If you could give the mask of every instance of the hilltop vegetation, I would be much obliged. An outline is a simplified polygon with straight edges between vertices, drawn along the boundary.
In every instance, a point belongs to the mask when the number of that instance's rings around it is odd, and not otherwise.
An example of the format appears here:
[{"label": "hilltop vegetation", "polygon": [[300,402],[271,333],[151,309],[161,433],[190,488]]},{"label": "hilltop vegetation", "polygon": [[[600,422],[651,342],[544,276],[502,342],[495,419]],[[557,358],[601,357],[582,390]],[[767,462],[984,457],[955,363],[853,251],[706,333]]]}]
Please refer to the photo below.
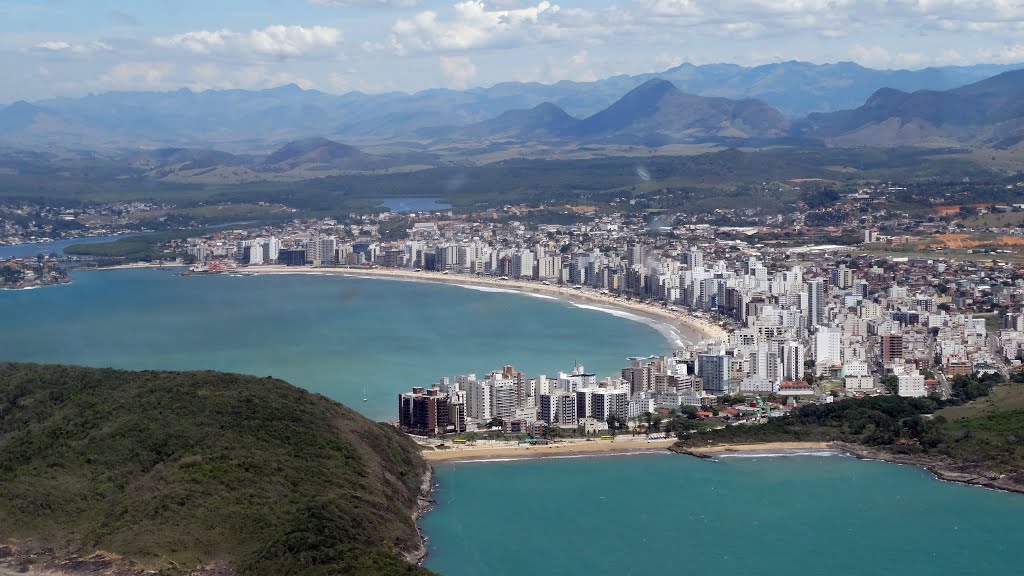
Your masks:
[{"label": "hilltop vegetation", "polygon": [[[97,549],[165,574],[184,573],[199,564],[214,564],[227,573],[262,575],[354,575],[430,574],[427,570],[408,564],[402,555],[419,550],[419,536],[412,518],[426,467],[414,443],[390,426],[374,423],[342,405],[274,379],[208,372],[135,372],[62,366],[2,364],[0,368],[0,540],[25,541],[38,552],[52,546],[54,555],[90,554]],[[47,553],[31,561],[47,562]]]},{"label": "hilltop vegetation", "polygon": [[[794,409],[789,415],[771,419],[763,425],[731,426],[685,437],[678,443],[682,448],[714,444],[800,441],[837,441],[870,447],[892,455],[921,457],[920,463],[942,462],[958,469],[975,469],[990,472],[1020,475],[1024,467],[1024,405],[1019,399],[1024,391],[1024,383],[1003,383],[1000,376],[977,377],[972,375],[955,377],[952,382],[953,398],[947,402],[931,398],[908,398],[885,396],[841,400],[830,404],[810,404]],[[1002,404],[988,402],[987,397],[994,392],[995,397],[1018,399]],[[1024,486],[1024,474],[1019,482]]]}]

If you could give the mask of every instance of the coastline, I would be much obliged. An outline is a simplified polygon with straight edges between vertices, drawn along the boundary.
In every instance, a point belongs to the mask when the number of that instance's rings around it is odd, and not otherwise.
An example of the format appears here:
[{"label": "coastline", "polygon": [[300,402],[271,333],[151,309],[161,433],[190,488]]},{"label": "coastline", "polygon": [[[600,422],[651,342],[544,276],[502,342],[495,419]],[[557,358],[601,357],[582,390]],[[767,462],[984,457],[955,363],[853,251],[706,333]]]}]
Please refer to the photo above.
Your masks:
[{"label": "coastline", "polygon": [[417,498],[417,505],[411,516],[416,529],[418,540],[418,548],[403,553],[409,563],[415,565],[421,565],[428,555],[427,538],[419,524],[420,518],[432,508],[435,502],[432,497],[434,489],[434,469],[430,463],[426,461],[426,468],[421,479],[420,493]]},{"label": "coastline", "polygon": [[735,453],[762,453],[766,455],[798,455],[802,453],[836,451],[861,460],[871,460],[894,464],[920,467],[929,472],[936,480],[986,488],[993,490],[1020,494],[1024,494],[1024,474],[1012,475],[994,473],[979,466],[964,464],[958,464],[946,458],[933,456],[906,454],[898,454],[870,447],[842,442],[768,442],[764,443],[734,444],[721,444],[697,447],[674,446],[668,449],[673,453],[707,459]]},{"label": "coastline", "polygon": [[370,269],[290,267],[284,266],[255,266],[237,269],[236,272],[260,274],[297,274],[330,275],[438,283],[480,288],[544,298],[554,298],[571,304],[575,306],[618,315],[625,318],[649,324],[666,336],[673,348],[681,347],[687,336],[695,335],[700,339],[728,339],[728,332],[719,325],[697,317],[683,309],[672,311],[659,305],[653,305],[596,293],[592,290],[578,290],[554,284],[546,285],[535,281],[513,280],[499,280],[492,277],[431,272],[416,272],[404,269],[376,268]]},{"label": "coastline", "polygon": [[999,474],[974,465],[958,464],[948,459],[940,457],[918,455],[896,454],[869,447],[839,442],[832,442],[833,447],[861,460],[873,460],[896,464],[922,467],[938,480],[942,481],[981,487],[993,490],[1020,494],[1024,494],[1024,473],[1015,475]]}]

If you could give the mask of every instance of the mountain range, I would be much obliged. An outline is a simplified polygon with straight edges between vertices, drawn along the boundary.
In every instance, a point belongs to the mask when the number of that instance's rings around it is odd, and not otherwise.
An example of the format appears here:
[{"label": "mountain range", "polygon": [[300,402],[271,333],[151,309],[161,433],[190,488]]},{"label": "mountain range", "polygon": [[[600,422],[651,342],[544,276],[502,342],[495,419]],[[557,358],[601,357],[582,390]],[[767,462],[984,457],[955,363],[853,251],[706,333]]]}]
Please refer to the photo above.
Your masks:
[{"label": "mountain range", "polygon": [[[472,138],[475,133],[529,140],[550,138],[632,138],[641,142],[773,135],[787,130],[786,125],[808,115],[854,108],[883,88],[913,93],[920,90],[943,91],[969,84],[1014,68],[1000,65],[932,68],[914,71],[874,70],[850,63],[818,65],[801,62],[784,62],[749,68],[730,64],[696,65],[685,64],[654,74],[612,77],[593,82],[507,83],[461,91],[441,89],[408,94],[402,93],[334,95],[290,85],[261,91],[230,90],[155,92],[116,92],[35,102],[16,102],[0,109],[0,141],[22,145],[109,148],[194,147],[265,153],[286,142],[318,135],[351,143],[416,142],[440,136]],[[658,112],[642,112],[620,98],[643,86],[640,96],[652,91]],[[629,122],[614,119],[624,108],[631,114]],[[652,79],[670,82],[680,93],[675,93]],[[650,119],[654,132],[643,129],[641,117]],[[667,117],[675,123],[667,127],[660,122]]]},{"label": "mountain range", "polygon": [[925,90],[909,92],[888,88],[877,90],[862,106],[849,110],[808,116],[798,128],[804,135],[825,140],[837,145],[871,145],[972,144],[1004,148],[1016,145],[1024,139],[1024,69],[1002,73],[976,83],[945,91]]}]

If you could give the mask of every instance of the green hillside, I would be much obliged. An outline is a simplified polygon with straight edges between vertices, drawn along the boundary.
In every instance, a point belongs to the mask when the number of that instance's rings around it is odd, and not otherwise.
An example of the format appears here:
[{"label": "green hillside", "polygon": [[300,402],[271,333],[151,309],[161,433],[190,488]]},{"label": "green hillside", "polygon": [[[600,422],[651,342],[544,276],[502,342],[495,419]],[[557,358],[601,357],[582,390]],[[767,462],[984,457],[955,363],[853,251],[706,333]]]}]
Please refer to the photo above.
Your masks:
[{"label": "green hillside", "polygon": [[[408,564],[402,554],[417,552],[421,543],[413,518],[426,466],[413,442],[389,426],[370,421],[342,405],[274,379],[208,372],[134,372],[76,367],[0,363],[0,542],[24,543],[27,538],[36,549],[54,548],[49,556],[88,555],[99,550],[165,574],[184,573],[201,564],[217,566],[216,572],[261,575],[352,574],[356,575],[429,574],[427,570]],[[45,553],[33,561],[48,561]]]}]

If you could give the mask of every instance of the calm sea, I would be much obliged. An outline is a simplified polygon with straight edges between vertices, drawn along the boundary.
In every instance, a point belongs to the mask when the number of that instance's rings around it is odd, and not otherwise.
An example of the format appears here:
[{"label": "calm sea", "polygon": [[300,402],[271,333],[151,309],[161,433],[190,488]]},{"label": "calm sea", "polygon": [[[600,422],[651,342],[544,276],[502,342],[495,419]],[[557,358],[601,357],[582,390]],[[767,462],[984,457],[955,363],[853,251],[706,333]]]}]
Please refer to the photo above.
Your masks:
[{"label": "calm sea", "polygon": [[841,457],[724,458],[717,462],[665,454],[594,458],[554,459],[496,463],[451,464],[437,467],[437,506],[421,520],[430,545],[426,566],[448,576],[517,576],[526,575],[646,576],[656,574],[853,575],[912,575],[1021,574],[1020,560],[1013,555],[1024,538],[1024,496],[935,481],[922,469]]},{"label": "calm sea", "polygon": [[470,372],[481,374],[509,363],[531,375],[571,370],[575,360],[603,376],[618,374],[628,356],[668,352],[668,343],[655,329],[643,324],[551,300],[505,293],[494,293],[436,284],[312,275],[208,276],[179,277],[174,272],[148,269],[74,272],[72,284],[25,291],[0,291],[0,360],[82,364],[137,369],[210,369],[274,376],[343,402],[376,420],[396,420],[397,394],[414,386],[429,385],[441,377]]}]

